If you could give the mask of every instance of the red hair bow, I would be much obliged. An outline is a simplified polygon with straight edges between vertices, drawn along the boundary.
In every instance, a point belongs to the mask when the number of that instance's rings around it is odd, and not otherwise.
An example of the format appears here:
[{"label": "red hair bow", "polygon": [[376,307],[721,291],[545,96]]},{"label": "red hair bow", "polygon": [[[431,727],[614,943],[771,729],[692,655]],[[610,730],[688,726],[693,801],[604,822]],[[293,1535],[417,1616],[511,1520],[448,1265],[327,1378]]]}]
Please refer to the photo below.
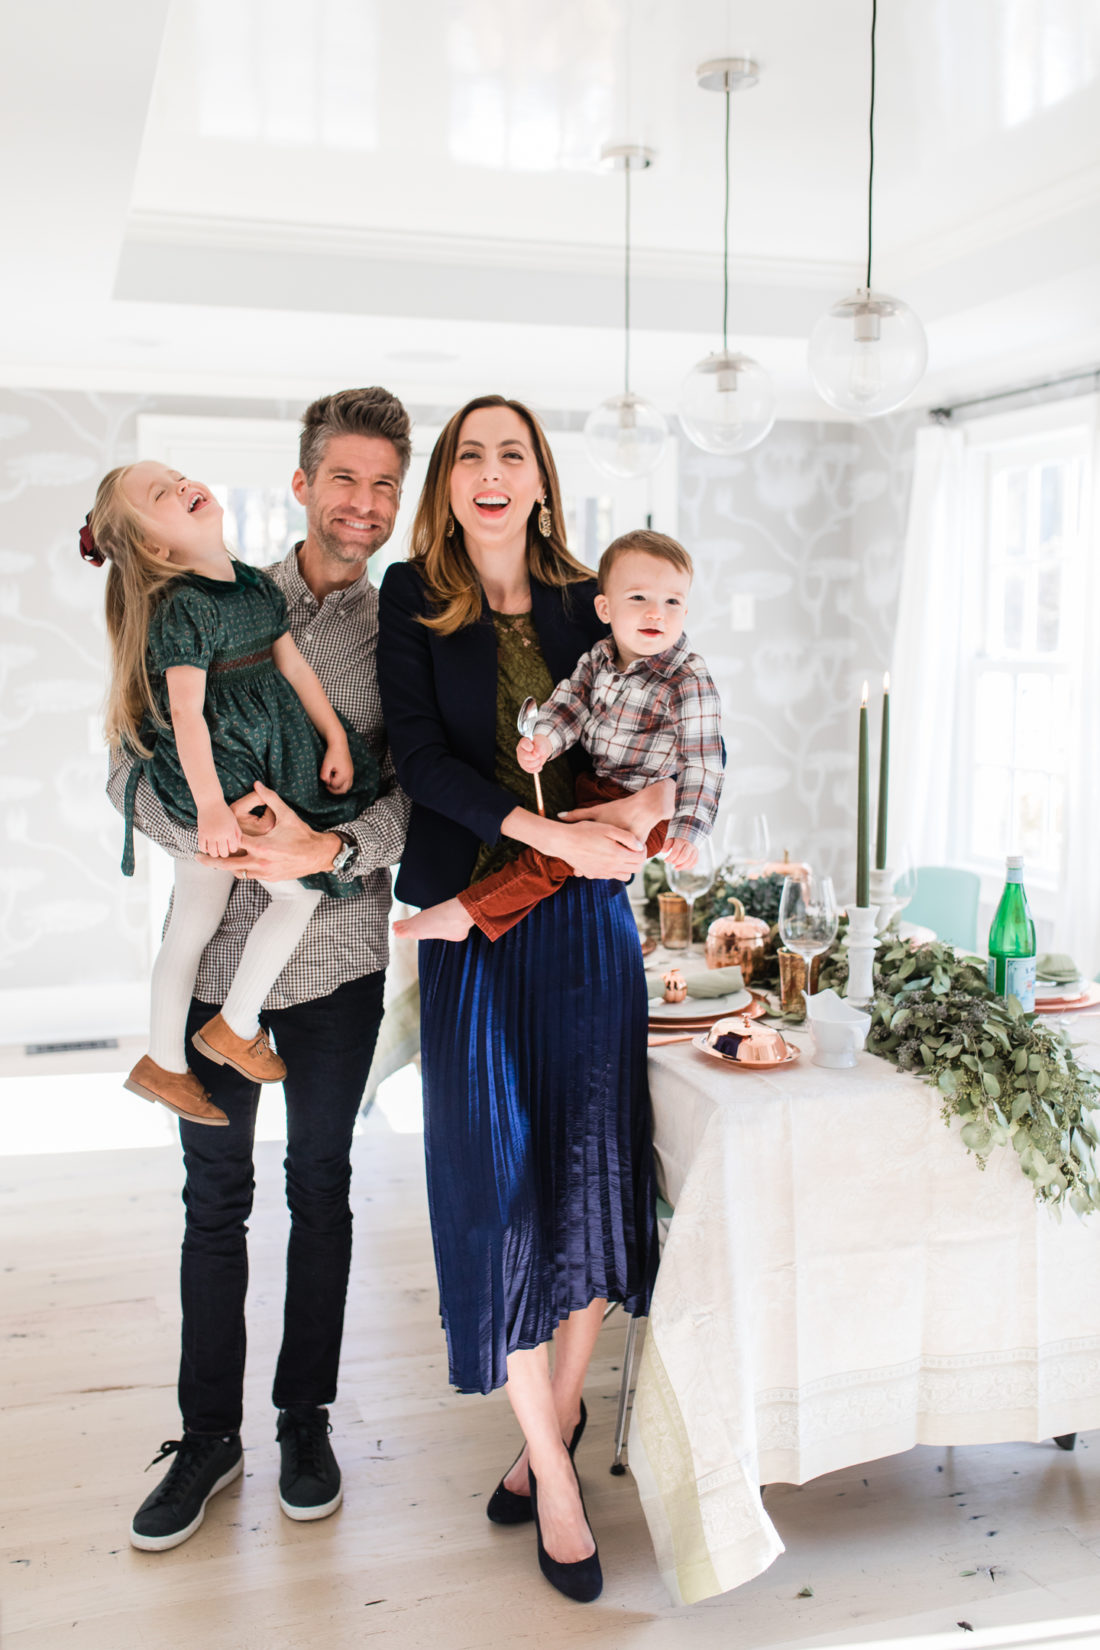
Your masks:
[{"label": "red hair bow", "polygon": [[81,557],[94,566],[102,566],[105,560],[103,553],[97,547],[91,530],[89,513],[85,519],[85,524],[79,529],[79,547]]}]

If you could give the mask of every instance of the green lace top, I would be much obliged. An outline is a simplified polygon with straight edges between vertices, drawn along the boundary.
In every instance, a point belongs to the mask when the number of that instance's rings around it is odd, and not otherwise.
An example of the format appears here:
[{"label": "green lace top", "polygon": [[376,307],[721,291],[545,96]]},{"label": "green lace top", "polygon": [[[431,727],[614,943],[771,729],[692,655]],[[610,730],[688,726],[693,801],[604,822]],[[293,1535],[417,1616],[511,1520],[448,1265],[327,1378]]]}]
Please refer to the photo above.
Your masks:
[{"label": "green lace top", "polygon": [[[556,686],[544,659],[530,613],[512,614],[492,613],[498,648],[498,679],[494,779],[534,813],[537,809],[533,777],[520,767],[515,755],[518,739],[517,716],[523,700],[530,695],[542,705]],[[573,805],[573,777],[565,756],[546,764],[540,775],[546,817],[552,818]],[[521,853],[524,844],[503,836],[496,844],[482,844],[471,879],[474,883],[503,867]]]}]

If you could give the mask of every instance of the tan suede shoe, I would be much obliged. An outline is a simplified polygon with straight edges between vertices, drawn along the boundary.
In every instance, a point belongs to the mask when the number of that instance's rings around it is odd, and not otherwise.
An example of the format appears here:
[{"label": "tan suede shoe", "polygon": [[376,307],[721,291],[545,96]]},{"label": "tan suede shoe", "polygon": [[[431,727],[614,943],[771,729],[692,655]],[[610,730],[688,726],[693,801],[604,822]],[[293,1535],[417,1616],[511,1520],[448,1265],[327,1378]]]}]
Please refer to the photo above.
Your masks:
[{"label": "tan suede shoe", "polygon": [[227,1126],[229,1119],[223,1111],[211,1103],[197,1076],[189,1070],[183,1074],[164,1070],[146,1054],[132,1070],[123,1085],[127,1090],[153,1102],[160,1103],[175,1114],[192,1122],[214,1126]]},{"label": "tan suede shoe", "polygon": [[220,1013],[195,1032],[192,1039],[194,1046],[209,1059],[218,1064],[228,1065],[244,1076],[261,1083],[282,1081],[286,1074],[286,1066],[272,1049],[263,1029],[250,1042],[234,1033]]}]

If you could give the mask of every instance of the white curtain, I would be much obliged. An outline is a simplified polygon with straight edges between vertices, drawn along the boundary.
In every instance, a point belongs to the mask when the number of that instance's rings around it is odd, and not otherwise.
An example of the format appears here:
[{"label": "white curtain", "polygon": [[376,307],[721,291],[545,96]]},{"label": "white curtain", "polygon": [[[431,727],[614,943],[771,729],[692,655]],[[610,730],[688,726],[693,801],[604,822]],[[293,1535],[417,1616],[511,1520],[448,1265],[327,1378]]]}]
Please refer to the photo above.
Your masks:
[{"label": "white curtain", "polygon": [[1083,504],[1084,555],[1080,606],[1080,664],[1074,693],[1074,717],[1066,786],[1065,844],[1054,948],[1073,957],[1086,977],[1093,977],[1100,968],[1100,401],[1100,399],[1091,397],[1091,438]]},{"label": "white curtain", "polygon": [[948,864],[954,768],[953,731],[957,723],[960,679],[961,572],[965,564],[965,439],[963,431],[932,424],[918,431],[891,675],[891,761],[890,840],[897,845],[908,842],[915,866]]}]

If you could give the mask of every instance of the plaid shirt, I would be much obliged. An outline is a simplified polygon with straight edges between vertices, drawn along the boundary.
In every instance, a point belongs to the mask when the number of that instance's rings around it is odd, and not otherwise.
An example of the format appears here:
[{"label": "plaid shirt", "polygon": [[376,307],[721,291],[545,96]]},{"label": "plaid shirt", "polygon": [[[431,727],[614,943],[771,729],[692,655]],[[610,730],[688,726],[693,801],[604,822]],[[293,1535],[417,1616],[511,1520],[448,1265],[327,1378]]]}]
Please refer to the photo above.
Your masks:
[{"label": "plaid shirt", "polygon": [[[352,587],[330,593],[319,605],[299,571],[296,547],[269,572],[288,600],[288,631],[318,676],[335,709],[363,736],[381,764],[379,798],[362,814],[339,829],[354,842],[359,850],[343,879],[359,882],[356,897],[322,899],[304,937],[265,1002],[265,1009],[283,1008],[328,995],[344,983],[384,968],[388,960],[389,866],[399,862],[404,845],[410,803],[398,785],[384,733],[375,665],[378,624],[378,593],[365,573]],[[251,927],[268,902],[267,893],[252,881],[237,881],[219,930],[203,953],[194,992],[203,1002],[222,1003],[226,997]],[[135,821],[141,832],[177,858],[191,858],[197,853],[197,833],[171,821],[143,775],[137,786]],[[129,757],[113,757],[107,787],[111,803],[122,813]]]},{"label": "plaid shirt", "polygon": [[553,757],[579,741],[592,758],[597,774],[633,791],[664,778],[676,776],[676,806],[669,826],[668,837],[694,843],[707,836],[713,827],[721,793],[725,758],[721,734],[721,705],[717,690],[700,656],[692,653],[683,635],[673,646],[655,657],[635,659],[624,671],[617,667],[614,638],[603,639],[581,658],[571,678],[561,682],[540,711],[536,732],[549,740]]}]

